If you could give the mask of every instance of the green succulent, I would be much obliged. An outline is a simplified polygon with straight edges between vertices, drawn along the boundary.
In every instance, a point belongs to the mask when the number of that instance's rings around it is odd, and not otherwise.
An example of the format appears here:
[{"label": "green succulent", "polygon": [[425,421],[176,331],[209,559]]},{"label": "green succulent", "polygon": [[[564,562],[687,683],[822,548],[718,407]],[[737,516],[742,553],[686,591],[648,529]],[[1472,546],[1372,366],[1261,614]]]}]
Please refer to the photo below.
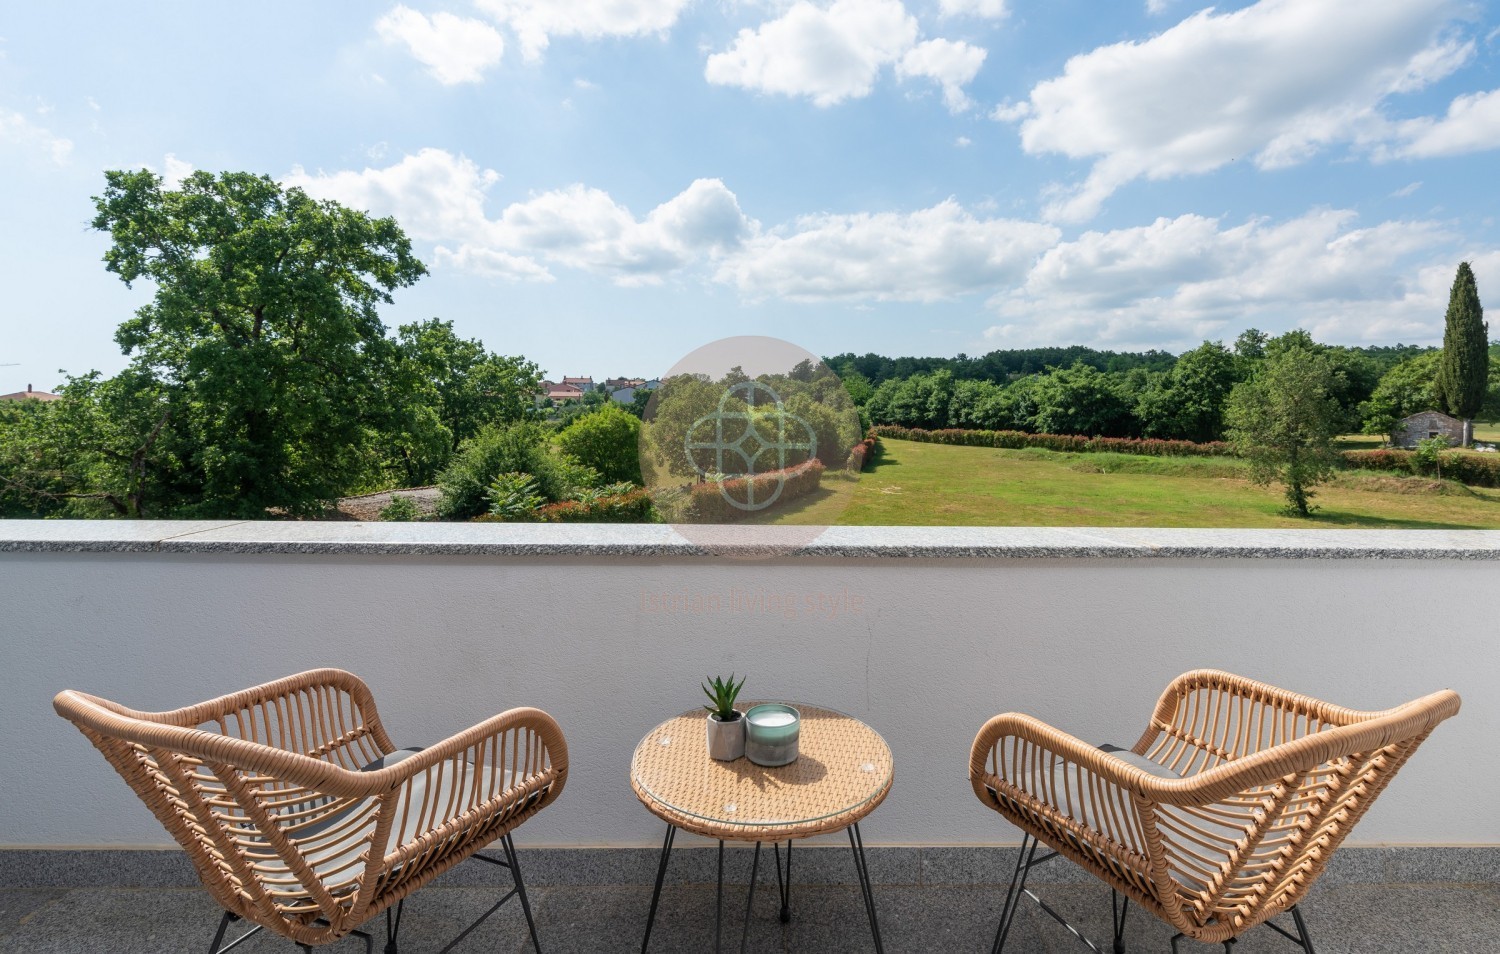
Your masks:
[{"label": "green succulent", "polygon": [[708,682],[702,686],[704,692],[715,704],[703,706],[707,711],[717,714],[721,721],[730,721],[735,712],[734,707],[735,701],[745,681],[743,677],[736,683],[732,672],[726,681],[723,677],[709,677]]}]

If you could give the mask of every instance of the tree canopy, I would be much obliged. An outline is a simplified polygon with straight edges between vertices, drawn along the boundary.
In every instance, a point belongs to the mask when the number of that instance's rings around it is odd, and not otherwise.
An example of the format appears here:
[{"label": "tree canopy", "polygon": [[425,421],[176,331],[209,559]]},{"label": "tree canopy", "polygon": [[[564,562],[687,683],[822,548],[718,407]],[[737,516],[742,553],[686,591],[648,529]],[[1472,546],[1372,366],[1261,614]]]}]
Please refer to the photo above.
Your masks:
[{"label": "tree canopy", "polygon": [[1487,330],[1473,272],[1467,261],[1459,264],[1450,293],[1450,301],[1446,313],[1442,357],[1437,370],[1436,385],[1437,397],[1446,412],[1465,421],[1472,419],[1482,408],[1486,396],[1489,360]]},{"label": "tree canopy", "polygon": [[398,225],[247,173],[194,173],[173,191],[149,170],[107,172],[93,225],[111,238],[104,265],[128,286],[145,279],[152,297],[118,328],[116,339],[131,363],[112,379],[93,372],[68,379],[57,402],[0,415],[0,509],[38,514],[259,518],[320,514],[336,497],[394,486],[412,486],[433,481],[460,444],[484,428],[527,417],[539,377],[531,362],[492,354],[439,319],[403,326],[393,339],[380,319],[378,308],[426,273]]},{"label": "tree canopy", "polygon": [[1345,385],[1332,355],[1299,341],[1291,341],[1269,351],[1254,375],[1234,387],[1227,410],[1228,435],[1239,453],[1250,460],[1252,479],[1262,485],[1280,482],[1284,489],[1289,512],[1306,518],[1311,512],[1312,487],[1328,478],[1340,462],[1332,443],[1343,417],[1336,395]]}]

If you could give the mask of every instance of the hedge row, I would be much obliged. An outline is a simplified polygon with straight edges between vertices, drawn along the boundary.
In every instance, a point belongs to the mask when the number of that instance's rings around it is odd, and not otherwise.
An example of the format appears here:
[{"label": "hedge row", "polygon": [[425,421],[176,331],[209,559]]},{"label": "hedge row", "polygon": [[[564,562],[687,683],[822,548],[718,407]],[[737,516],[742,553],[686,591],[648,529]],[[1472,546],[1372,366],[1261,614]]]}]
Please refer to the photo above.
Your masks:
[{"label": "hedge row", "polygon": [[726,496],[739,501],[749,500],[749,484],[754,481],[755,499],[762,500],[774,492],[777,481],[785,482],[775,505],[779,506],[789,501],[814,492],[820,487],[824,466],[817,458],[794,467],[717,482],[700,483],[692,486],[691,497],[696,521],[704,523],[723,523],[734,522],[758,512],[735,506]]},{"label": "hedge row", "polygon": [[[1449,453],[1441,455],[1440,469],[1442,477],[1473,486],[1500,487],[1500,455],[1481,455],[1465,453]],[[1402,473],[1421,473],[1410,451],[1390,449],[1359,451],[1343,451],[1342,455],[1347,465],[1354,468]]]},{"label": "hedge row", "polygon": [[1232,446],[1225,442],[1200,443],[1178,440],[1095,437],[1072,435],[1035,434],[1017,431],[1000,431],[961,429],[928,430],[890,425],[877,425],[871,432],[881,437],[941,444],[1017,449],[1036,448],[1067,452],[1105,452],[1164,457],[1181,457],[1196,456],[1223,457],[1234,456]]},{"label": "hedge row", "polygon": [[536,510],[535,519],[540,522],[567,523],[643,523],[652,522],[655,516],[652,498],[645,489],[637,489],[626,493],[604,496],[588,501],[571,500],[546,505]]},{"label": "hedge row", "polygon": [[856,473],[860,472],[872,464],[879,438],[874,427],[872,427],[864,440],[854,446],[851,450],[845,466],[848,471]]}]

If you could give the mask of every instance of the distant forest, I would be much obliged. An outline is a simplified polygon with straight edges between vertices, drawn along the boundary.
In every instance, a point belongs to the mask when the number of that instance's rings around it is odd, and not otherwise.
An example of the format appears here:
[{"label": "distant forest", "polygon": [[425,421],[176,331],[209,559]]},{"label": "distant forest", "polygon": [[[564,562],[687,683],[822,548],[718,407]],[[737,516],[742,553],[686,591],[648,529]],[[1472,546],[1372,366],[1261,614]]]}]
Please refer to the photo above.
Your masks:
[{"label": "distant forest", "polygon": [[[1226,437],[1226,411],[1235,386],[1254,379],[1267,357],[1294,349],[1318,355],[1331,366],[1330,397],[1337,403],[1337,426],[1342,433],[1389,434],[1396,422],[1413,412],[1443,407],[1437,384],[1441,348],[1404,344],[1356,347],[1320,344],[1302,329],[1274,336],[1249,328],[1229,345],[1211,340],[1178,356],[1161,350],[1118,352],[1080,346],[998,350],[976,357],[961,354],[953,358],[841,354],[824,359],[839,376],[868,423],[931,429],[970,428],[1041,433],[1215,441]],[[1500,420],[1500,361],[1490,361],[1487,394],[1478,419]]]},{"label": "distant forest", "polygon": [[[916,374],[947,370],[958,380],[981,380],[1003,385],[1016,378],[1082,364],[1103,372],[1125,372],[1139,368],[1150,371],[1169,372],[1179,359],[1175,354],[1155,349],[1138,352],[1119,352],[1074,346],[997,350],[975,358],[962,353],[952,358],[908,356],[893,358],[873,353],[858,355],[850,352],[823,359],[828,366],[844,375],[852,368],[876,387],[888,379],[904,379]],[[1378,376],[1403,361],[1438,349],[1434,347],[1400,344],[1335,348],[1340,351],[1363,356],[1371,360]]]}]

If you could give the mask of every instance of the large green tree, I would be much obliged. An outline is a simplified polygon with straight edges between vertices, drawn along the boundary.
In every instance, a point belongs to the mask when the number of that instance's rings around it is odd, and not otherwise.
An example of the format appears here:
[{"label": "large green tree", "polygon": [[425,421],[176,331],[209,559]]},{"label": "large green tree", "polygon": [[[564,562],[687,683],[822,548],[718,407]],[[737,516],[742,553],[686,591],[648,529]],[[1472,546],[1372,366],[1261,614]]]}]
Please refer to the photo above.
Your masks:
[{"label": "large green tree", "polygon": [[559,450],[598,472],[606,483],[624,482],[641,483],[642,477],[639,455],[640,420],[614,403],[608,403],[589,413],[579,417],[558,433],[555,442]]},{"label": "large green tree", "polygon": [[[105,266],[127,284],[150,281],[154,297],[119,328],[115,338],[132,361],[127,373],[161,396],[162,417],[152,448],[171,448],[170,474],[159,474],[137,492],[136,514],[169,510],[179,515],[259,517],[274,509],[291,514],[312,514],[365,479],[399,393],[384,386],[400,356],[376,313],[394,289],[410,285],[426,272],[399,226],[392,218],[376,218],[248,173],[192,173],[177,190],[166,190],[160,177],[145,170],[108,172],[93,224],[112,238]],[[132,427],[129,442],[140,438],[148,416]]]},{"label": "large green tree", "polygon": [[1290,512],[1306,518],[1311,512],[1312,487],[1328,479],[1340,461],[1332,443],[1344,418],[1336,395],[1346,386],[1333,358],[1322,350],[1291,342],[1269,351],[1251,378],[1234,386],[1227,410],[1228,438],[1250,462],[1252,479],[1260,485],[1282,484]]},{"label": "large green tree", "polygon": [[1464,420],[1464,445],[1471,443],[1472,418],[1481,411],[1486,396],[1489,358],[1487,332],[1473,272],[1468,262],[1460,262],[1450,293],[1450,299],[1445,318],[1444,343],[1436,380],[1437,397],[1447,413]]},{"label": "large green tree", "polygon": [[1201,346],[1182,355],[1170,371],[1158,378],[1141,396],[1136,408],[1146,436],[1197,441],[1214,441],[1222,438],[1224,409],[1229,395],[1240,374],[1240,366],[1235,355],[1218,342],[1205,342]]},{"label": "large green tree", "polygon": [[536,364],[524,358],[491,354],[478,339],[463,339],[454,332],[452,321],[433,320],[403,325],[398,330],[398,350],[422,389],[430,389],[431,404],[451,438],[454,447],[472,437],[487,425],[508,423],[529,417],[534,407],[534,398],[542,378]]},{"label": "large green tree", "polygon": [[1116,378],[1081,362],[1069,368],[1056,369],[1035,378],[1031,393],[1035,401],[1034,429],[1039,433],[1099,436],[1129,436],[1136,424],[1129,404],[1116,388]]}]

